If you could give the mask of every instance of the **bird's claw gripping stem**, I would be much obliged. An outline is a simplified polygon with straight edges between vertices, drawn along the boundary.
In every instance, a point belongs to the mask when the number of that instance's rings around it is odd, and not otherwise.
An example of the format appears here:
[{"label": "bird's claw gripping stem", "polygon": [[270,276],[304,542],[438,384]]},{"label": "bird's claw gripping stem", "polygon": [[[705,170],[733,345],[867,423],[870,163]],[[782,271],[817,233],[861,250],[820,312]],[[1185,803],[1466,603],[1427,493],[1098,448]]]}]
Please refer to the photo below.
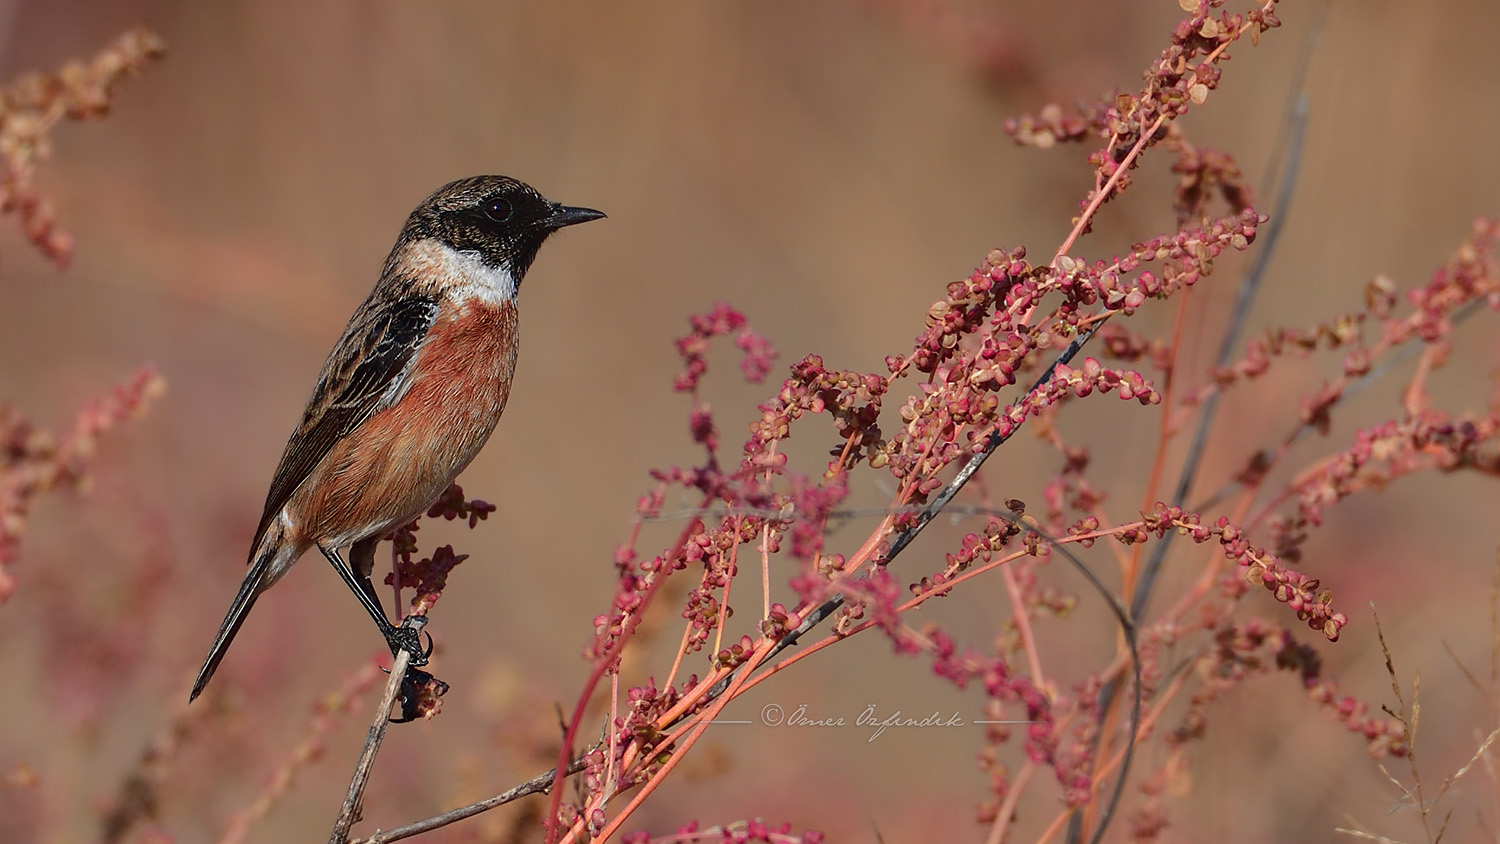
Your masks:
[{"label": "bird's claw gripping stem", "polygon": [[409,667],[416,668],[427,665],[434,646],[430,635],[428,639],[428,645],[424,648],[421,641],[421,631],[427,620],[425,616],[408,616],[399,627],[392,627],[385,635],[393,656],[404,650],[410,655]]}]

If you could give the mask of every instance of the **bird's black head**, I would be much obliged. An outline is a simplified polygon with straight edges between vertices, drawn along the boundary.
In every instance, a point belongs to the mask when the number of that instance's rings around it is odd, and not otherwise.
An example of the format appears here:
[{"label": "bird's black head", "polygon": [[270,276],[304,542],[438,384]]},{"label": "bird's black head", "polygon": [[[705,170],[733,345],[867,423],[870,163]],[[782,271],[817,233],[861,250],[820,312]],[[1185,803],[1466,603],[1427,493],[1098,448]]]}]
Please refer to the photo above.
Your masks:
[{"label": "bird's black head", "polygon": [[550,234],[563,227],[602,218],[604,214],[593,209],[565,206],[549,201],[528,185],[505,176],[476,176],[452,182],[438,189],[413,211],[403,232],[403,240],[434,238],[457,251],[476,254],[488,266],[509,272],[518,283],[535,258],[540,246]]}]

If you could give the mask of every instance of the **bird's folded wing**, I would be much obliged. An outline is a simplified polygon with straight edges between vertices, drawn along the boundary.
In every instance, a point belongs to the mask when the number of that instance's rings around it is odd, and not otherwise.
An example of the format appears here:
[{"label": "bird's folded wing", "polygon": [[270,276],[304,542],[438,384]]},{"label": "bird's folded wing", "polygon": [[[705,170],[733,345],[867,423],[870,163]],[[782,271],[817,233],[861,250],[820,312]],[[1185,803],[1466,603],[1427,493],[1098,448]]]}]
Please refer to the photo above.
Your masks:
[{"label": "bird's folded wing", "polygon": [[251,556],[269,525],[294,493],[337,442],[367,418],[393,403],[404,391],[411,363],[437,317],[439,307],[436,298],[407,295],[394,299],[371,298],[358,310],[325,365],[303,420],[288,441],[270,488],[261,520],[251,547]]}]

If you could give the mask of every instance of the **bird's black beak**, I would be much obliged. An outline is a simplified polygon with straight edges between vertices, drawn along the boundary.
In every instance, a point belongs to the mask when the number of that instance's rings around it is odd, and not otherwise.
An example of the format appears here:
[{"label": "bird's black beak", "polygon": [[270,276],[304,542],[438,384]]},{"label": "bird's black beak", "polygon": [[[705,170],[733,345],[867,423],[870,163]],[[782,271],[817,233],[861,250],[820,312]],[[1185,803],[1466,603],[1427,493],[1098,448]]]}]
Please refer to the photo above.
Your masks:
[{"label": "bird's black beak", "polygon": [[547,228],[553,230],[606,217],[605,213],[589,208],[565,206],[559,205],[554,207],[552,213],[541,222]]}]

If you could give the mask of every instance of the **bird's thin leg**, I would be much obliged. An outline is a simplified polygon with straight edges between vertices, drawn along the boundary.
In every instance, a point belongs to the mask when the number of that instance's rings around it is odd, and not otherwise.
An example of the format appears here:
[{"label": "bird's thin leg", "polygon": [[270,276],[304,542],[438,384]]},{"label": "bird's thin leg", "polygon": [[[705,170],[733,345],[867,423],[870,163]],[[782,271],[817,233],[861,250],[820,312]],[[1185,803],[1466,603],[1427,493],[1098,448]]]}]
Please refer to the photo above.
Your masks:
[{"label": "bird's thin leg", "polygon": [[[361,588],[377,607],[381,607],[383,616],[383,605],[371,579],[374,566],[374,555],[381,538],[377,535],[359,541],[352,545],[349,552],[351,569],[357,578]],[[420,630],[426,616],[415,616],[411,619],[415,627]],[[423,656],[430,657],[434,645],[429,635],[429,642]],[[408,625],[404,622],[398,629],[405,629]],[[398,600],[397,612],[399,616],[400,609]]]},{"label": "bird's thin leg", "polygon": [[394,655],[400,650],[406,650],[411,656],[410,666],[417,667],[427,664],[429,653],[421,646],[419,630],[412,627],[392,625],[386,617],[368,577],[361,579],[351,569],[335,549],[331,549],[319,544],[318,548],[334,567],[346,584],[360,601],[377,625]]},{"label": "bird's thin leg", "polygon": [[[349,548],[350,568],[357,578],[361,588],[372,601],[383,610],[383,605],[371,579],[374,566],[374,554],[381,538],[377,535],[356,542]],[[400,611],[399,604],[395,609],[399,617]]]}]

